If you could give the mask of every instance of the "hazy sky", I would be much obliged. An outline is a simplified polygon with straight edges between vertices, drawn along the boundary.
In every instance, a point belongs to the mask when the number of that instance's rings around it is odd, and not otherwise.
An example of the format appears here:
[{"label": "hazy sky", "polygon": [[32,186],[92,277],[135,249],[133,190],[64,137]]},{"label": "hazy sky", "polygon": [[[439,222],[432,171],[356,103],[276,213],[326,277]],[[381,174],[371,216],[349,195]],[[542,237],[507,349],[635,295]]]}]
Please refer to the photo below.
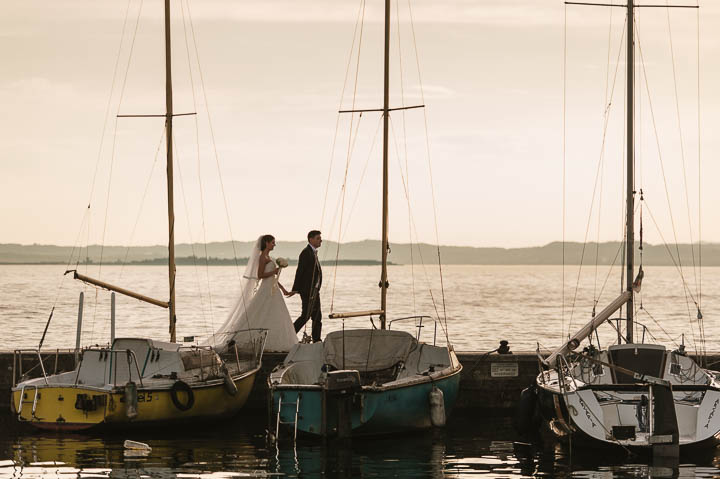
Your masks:
[{"label": "hazy sky", "polygon": [[[202,91],[188,18],[183,19],[180,0],[173,0],[175,112],[198,112],[199,149],[195,143],[195,117],[176,118],[176,241],[223,241],[231,238],[216,166],[221,169],[234,239],[246,240],[271,231],[280,241],[301,239],[309,228],[321,227],[329,239],[338,239],[339,210],[343,210],[343,241],[380,237],[380,138],[371,148],[380,118],[376,112],[351,119],[358,138],[349,143],[350,115],[340,117],[327,202],[324,196],[348,58],[351,66],[342,106],[362,108],[382,107],[382,47],[381,0],[367,0],[357,83],[354,88],[359,32],[355,27],[361,0],[189,0],[207,101]],[[622,60],[615,76],[625,13],[619,8],[565,6],[561,0],[411,0],[424,92],[441,243],[484,246],[538,245],[562,238],[564,25],[567,10],[567,57],[566,238],[580,242],[585,237],[593,190],[596,194],[587,239],[618,240],[621,232],[624,72]],[[163,150],[155,159],[163,130],[163,119],[118,119],[115,113],[164,113],[162,6],[161,0],[4,0],[0,8],[0,102],[4,113],[0,119],[0,242],[71,244],[79,243],[165,244],[167,225]],[[638,65],[639,139],[638,187],[644,189],[649,208],[644,214],[646,240],[660,242],[654,220],[668,242],[674,238],[667,196],[678,240],[698,239],[698,185],[702,193],[702,239],[720,242],[718,211],[720,96],[715,86],[720,83],[720,2],[704,2],[700,11],[700,145],[698,141],[698,73],[696,9],[675,9],[669,15],[665,9],[640,9],[639,26],[644,67]],[[410,203],[419,240],[435,241],[422,110],[392,114],[391,169],[391,241],[408,242],[410,228],[402,178],[409,178]],[[407,0],[399,1],[400,30],[393,19],[392,106],[411,105],[421,101]],[[605,108],[609,102],[604,161],[599,169]],[[216,163],[207,116],[209,108],[218,155]],[[347,193],[343,208],[340,193],[347,164]],[[702,177],[698,182],[698,145],[701,151]],[[104,137],[103,125],[108,104],[110,111]],[[131,42],[141,4],[136,40]]]}]

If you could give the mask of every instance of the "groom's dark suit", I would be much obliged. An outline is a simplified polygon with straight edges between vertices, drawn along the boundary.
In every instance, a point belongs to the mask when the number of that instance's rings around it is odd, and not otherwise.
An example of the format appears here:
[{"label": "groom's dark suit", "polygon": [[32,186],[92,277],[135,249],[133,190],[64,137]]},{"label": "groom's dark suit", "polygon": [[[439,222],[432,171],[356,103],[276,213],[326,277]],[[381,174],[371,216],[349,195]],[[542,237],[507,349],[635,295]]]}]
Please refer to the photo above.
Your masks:
[{"label": "groom's dark suit", "polygon": [[299,292],[302,302],[302,311],[301,315],[294,323],[295,331],[298,332],[305,324],[310,319],[312,319],[312,337],[313,341],[320,341],[322,325],[321,320],[321,309],[319,292],[322,284],[322,270],[316,253],[309,244],[300,254],[292,290]]}]

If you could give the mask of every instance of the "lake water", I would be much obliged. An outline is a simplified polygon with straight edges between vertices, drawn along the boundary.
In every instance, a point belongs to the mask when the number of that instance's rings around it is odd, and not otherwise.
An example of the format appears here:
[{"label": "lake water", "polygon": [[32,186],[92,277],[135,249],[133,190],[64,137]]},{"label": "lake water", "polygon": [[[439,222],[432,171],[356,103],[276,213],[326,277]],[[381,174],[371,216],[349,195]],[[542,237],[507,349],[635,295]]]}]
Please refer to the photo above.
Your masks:
[{"label": "lake water", "polygon": [[[73,435],[0,435],[0,479],[70,478],[205,478],[209,479],[247,477],[330,478],[454,478],[575,477],[579,478],[696,477],[709,478],[720,477],[720,454],[710,453],[706,457],[673,465],[652,465],[640,459],[599,455],[570,455],[566,449],[556,446],[541,450],[514,445],[514,436],[507,419],[468,417],[452,419],[446,429],[389,438],[355,440],[351,443],[325,445],[300,441],[296,446],[286,442],[275,445],[266,444],[263,423],[256,418],[241,417],[228,424],[189,431],[133,432],[126,435],[85,436]],[[123,441],[128,438],[147,443],[153,450],[147,455],[130,454],[123,449]]]},{"label": "lake water", "polygon": [[[13,421],[8,415],[0,419],[0,478],[232,478],[239,477],[366,478],[568,477],[591,478],[633,477],[720,477],[720,450],[699,458],[684,458],[680,465],[652,465],[641,459],[601,455],[577,456],[556,444],[543,451],[513,445],[518,440],[507,418],[452,416],[446,429],[407,436],[355,441],[345,445],[309,443],[267,445],[264,419],[242,414],[231,423],[182,431],[137,431],[123,435],[81,436],[14,432],[1,421]],[[575,329],[589,319],[593,303],[608,275],[608,268],[585,268],[580,276],[577,298],[572,309],[578,275],[577,267],[565,267],[565,312],[562,307],[563,273],[561,266],[444,266],[444,286],[449,336],[459,351],[494,349],[500,339],[507,339],[515,351],[534,349],[538,341],[545,349],[557,345],[572,321]],[[53,304],[56,308],[45,343],[48,347],[68,348],[74,345],[79,292],[85,291],[83,344],[106,343],[109,337],[109,295],[62,276],[63,266],[17,266],[0,266],[0,349],[37,346]],[[237,295],[238,272],[235,267],[219,266],[204,268],[178,267],[178,336],[206,336],[221,323]],[[665,267],[646,268],[642,295],[643,309],[637,316],[663,343],[671,346],[685,335],[688,348],[700,343],[695,307],[688,308],[677,270]],[[436,313],[427,287],[430,283],[440,316],[444,318],[436,267],[423,272],[422,267],[390,266],[389,317]],[[377,308],[379,267],[339,267],[333,295],[333,269],[326,266],[322,312],[363,310]],[[167,339],[167,311],[117,295],[117,335]],[[166,298],[166,268],[150,266],[89,268],[88,274],[159,299]],[[719,351],[716,317],[720,298],[720,268],[703,268],[703,309],[708,350]],[[619,291],[619,271],[612,271],[597,305],[600,311]],[[152,446],[152,453],[139,457],[125,454],[122,444],[126,438],[145,442]],[[293,317],[299,313],[300,300],[292,297],[287,303]],[[324,332],[342,328],[342,322],[325,320]],[[695,295],[694,271],[685,271],[689,290]],[[367,319],[348,320],[346,327],[367,326]],[[610,327],[600,338],[606,344],[616,337]],[[280,281],[290,283],[295,270],[287,268]]]},{"label": "lake water", "polygon": [[[578,278],[578,266],[565,266],[565,307],[563,312],[563,268],[559,266],[471,266],[451,265],[443,267],[445,302],[444,310],[437,267],[407,266],[389,266],[388,314],[390,319],[420,314],[446,317],[450,339],[458,351],[487,351],[495,348],[501,339],[509,340],[512,350],[534,350],[539,342],[542,349],[551,349],[560,343],[564,331],[574,331],[590,319],[594,298],[598,299],[597,312],[615,298],[620,290],[620,268],[586,266]],[[98,291],[62,275],[65,267],[54,265],[0,265],[0,349],[37,346],[53,304],[55,312],[45,340],[45,346],[56,348],[74,347],[79,293],[85,291],[82,345],[107,343],[109,339],[110,295],[107,291]],[[702,305],[707,351],[720,351],[720,325],[716,320],[720,307],[720,267],[702,268],[702,297],[698,294],[700,274],[691,268],[683,270],[687,286],[687,298],[678,271],[672,267],[646,267],[641,296],[643,308],[636,313],[637,320],[648,327],[647,340],[652,335],[669,347],[680,343],[684,334],[689,350],[702,345],[696,310],[690,294]],[[223,322],[237,295],[240,272],[235,266],[215,266],[207,267],[179,266],[177,282],[178,338],[185,336],[206,337]],[[325,266],[322,296],[322,313],[379,309],[379,266],[339,266],[335,279],[334,268]],[[116,300],[116,336],[145,336],[168,340],[168,311],[118,294]],[[167,298],[167,269],[159,266],[104,266],[101,271],[95,265],[86,274],[158,299]],[[292,317],[299,315],[301,299],[297,296],[286,300]],[[601,342],[615,341],[617,335],[610,326],[601,328]],[[342,321],[324,319],[324,333],[342,328]],[[282,272],[280,281],[290,287],[294,275],[294,266]],[[367,318],[346,320],[345,328],[369,326]],[[425,320],[424,339],[432,340],[432,325]],[[413,321],[394,323],[393,328],[414,328]],[[443,337],[442,328],[438,328],[438,339]]]}]

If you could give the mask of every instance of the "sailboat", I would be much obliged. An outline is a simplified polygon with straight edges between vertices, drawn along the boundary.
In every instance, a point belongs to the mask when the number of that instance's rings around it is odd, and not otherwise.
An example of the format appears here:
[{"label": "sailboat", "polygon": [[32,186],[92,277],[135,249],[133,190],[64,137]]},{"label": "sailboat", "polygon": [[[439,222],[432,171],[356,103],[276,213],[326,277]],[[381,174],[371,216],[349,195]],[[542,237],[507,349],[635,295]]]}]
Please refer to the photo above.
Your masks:
[{"label": "sailboat", "polygon": [[164,117],[166,122],[167,184],[169,237],[168,242],[169,264],[169,300],[158,300],[82,274],[75,270],[68,271],[76,280],[113,292],[112,304],[114,309],[114,294],[119,293],[169,310],[170,342],[165,342],[147,338],[112,338],[110,347],[94,347],[83,350],[74,370],[57,374],[47,374],[39,350],[35,351],[42,373],[41,377],[18,382],[11,390],[11,407],[18,420],[41,429],[61,431],[75,431],[101,427],[151,426],[176,422],[185,424],[192,420],[208,420],[234,415],[246,402],[260,367],[266,331],[252,331],[253,342],[249,350],[231,349],[226,361],[211,346],[186,346],[176,342],[176,324],[173,171],[173,116],[172,75],[171,61],[170,0],[164,0],[165,45],[165,83],[166,113],[161,115],[123,115]]},{"label": "sailboat", "polygon": [[390,108],[389,81],[390,31],[390,0],[385,0],[384,75],[384,105],[382,110],[383,118],[382,259],[380,286],[381,291],[380,308],[376,310],[329,314],[330,319],[342,319],[379,316],[381,328],[344,330],[332,332],[321,342],[295,344],[281,364],[273,370],[268,379],[270,395],[268,430],[277,438],[282,428],[292,431],[293,440],[300,433],[323,438],[342,438],[403,432],[444,425],[446,416],[452,409],[458,393],[462,367],[449,340],[445,346],[420,342],[419,333],[415,336],[407,332],[389,329],[394,321],[408,319],[434,319],[427,316],[416,316],[387,321],[388,255],[388,142],[389,116],[391,111],[418,107]]},{"label": "sailboat", "polygon": [[[714,445],[720,432],[720,384],[711,373],[687,355],[683,345],[670,351],[662,344],[636,343],[634,336],[634,295],[642,279],[642,266],[636,274],[634,263],[634,165],[634,50],[635,46],[634,11],[639,6],[628,0],[627,13],[628,38],[626,53],[627,77],[627,93],[626,254],[625,284],[622,293],[546,359],[539,358],[544,369],[536,378],[537,407],[544,427],[560,439],[571,441],[575,448],[594,448],[607,446],[615,449],[676,458],[682,450]],[[592,343],[581,352],[576,352],[581,343],[624,306],[626,314],[626,333],[624,344],[618,331],[618,343],[605,349],[595,348]]]}]

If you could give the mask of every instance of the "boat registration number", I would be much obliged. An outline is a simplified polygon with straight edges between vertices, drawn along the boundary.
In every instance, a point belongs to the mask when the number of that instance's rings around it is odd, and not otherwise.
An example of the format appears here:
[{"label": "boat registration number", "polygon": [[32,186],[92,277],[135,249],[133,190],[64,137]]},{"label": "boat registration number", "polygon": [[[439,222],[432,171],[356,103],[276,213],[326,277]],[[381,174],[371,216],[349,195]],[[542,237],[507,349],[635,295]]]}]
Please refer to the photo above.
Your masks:
[{"label": "boat registration number", "polygon": [[492,362],[491,365],[491,377],[518,377],[519,373],[518,362]]},{"label": "boat registration number", "polygon": [[152,393],[138,393],[137,401],[140,402],[149,402],[153,401],[153,398]]}]

